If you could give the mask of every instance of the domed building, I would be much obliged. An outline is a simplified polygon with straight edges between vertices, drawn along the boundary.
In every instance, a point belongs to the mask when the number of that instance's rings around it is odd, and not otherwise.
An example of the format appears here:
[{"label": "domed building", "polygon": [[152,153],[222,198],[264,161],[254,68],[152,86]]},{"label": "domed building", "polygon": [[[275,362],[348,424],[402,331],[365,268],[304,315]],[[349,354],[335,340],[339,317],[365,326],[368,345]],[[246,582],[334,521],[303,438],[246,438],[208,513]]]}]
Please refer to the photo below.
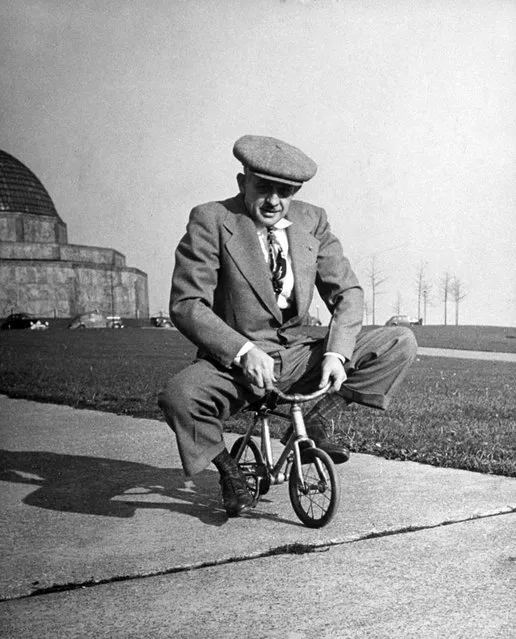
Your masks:
[{"label": "domed building", "polygon": [[43,184],[25,165],[9,154],[0,150],[0,318],[14,312],[25,312],[44,317],[71,317],[80,313],[97,309],[107,315],[118,315],[129,318],[148,317],[148,295],[147,274],[138,269],[126,266],[125,256],[115,249],[68,244],[67,227],[61,218]]}]

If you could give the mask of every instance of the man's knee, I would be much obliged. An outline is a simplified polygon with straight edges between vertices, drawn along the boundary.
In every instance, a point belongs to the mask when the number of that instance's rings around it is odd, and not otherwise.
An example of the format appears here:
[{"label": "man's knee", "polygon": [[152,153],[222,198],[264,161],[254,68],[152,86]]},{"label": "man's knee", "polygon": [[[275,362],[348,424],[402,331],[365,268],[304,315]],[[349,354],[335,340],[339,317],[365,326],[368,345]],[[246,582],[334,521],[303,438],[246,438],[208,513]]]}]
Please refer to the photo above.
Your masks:
[{"label": "man's knee", "polygon": [[395,327],[391,329],[396,333],[397,344],[400,354],[406,359],[411,360],[415,358],[417,351],[417,342],[413,332],[409,327]]},{"label": "man's knee", "polygon": [[347,370],[352,371],[375,368],[383,366],[411,365],[417,353],[417,343],[413,331],[407,327],[380,327],[368,331],[364,331],[359,335],[356,348],[351,361],[347,366]]},{"label": "man's knee", "polygon": [[379,355],[387,357],[390,360],[406,361],[410,362],[414,359],[417,352],[417,343],[413,332],[409,327],[381,327],[370,332],[371,343],[371,347]]},{"label": "man's knee", "polygon": [[170,416],[182,412],[190,403],[192,385],[189,383],[179,374],[169,380],[158,396],[158,406],[166,416]]}]

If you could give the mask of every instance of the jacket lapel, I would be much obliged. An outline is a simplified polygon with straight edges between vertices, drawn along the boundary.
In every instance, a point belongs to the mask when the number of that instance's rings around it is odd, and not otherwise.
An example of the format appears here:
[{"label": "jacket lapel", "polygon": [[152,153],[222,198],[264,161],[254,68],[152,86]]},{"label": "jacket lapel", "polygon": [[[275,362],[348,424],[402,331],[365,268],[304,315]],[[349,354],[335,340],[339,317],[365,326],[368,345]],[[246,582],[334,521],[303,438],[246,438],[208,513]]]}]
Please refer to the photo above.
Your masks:
[{"label": "jacket lapel", "polygon": [[283,318],[276,301],[271,282],[271,275],[264,258],[254,223],[242,209],[229,216],[224,225],[231,235],[226,243],[226,248],[235,264],[257,295],[279,321]]},{"label": "jacket lapel", "polygon": [[296,225],[295,216],[292,217],[293,224],[287,228],[287,233],[294,277],[294,288],[295,292],[298,316],[302,317],[308,309],[311,299],[315,274],[318,251],[318,241],[309,233],[304,230],[300,225]]}]

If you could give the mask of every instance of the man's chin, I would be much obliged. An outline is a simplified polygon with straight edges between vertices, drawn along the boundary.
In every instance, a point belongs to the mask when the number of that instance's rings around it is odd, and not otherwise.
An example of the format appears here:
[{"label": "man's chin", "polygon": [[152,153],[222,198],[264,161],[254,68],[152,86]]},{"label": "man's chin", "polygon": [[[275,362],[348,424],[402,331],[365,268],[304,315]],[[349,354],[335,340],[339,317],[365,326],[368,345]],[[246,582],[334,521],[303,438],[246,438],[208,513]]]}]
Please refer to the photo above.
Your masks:
[{"label": "man's chin", "polygon": [[260,218],[262,222],[265,226],[271,226],[277,223],[282,217],[282,215],[277,213],[272,214],[272,213],[268,214],[261,211]]}]

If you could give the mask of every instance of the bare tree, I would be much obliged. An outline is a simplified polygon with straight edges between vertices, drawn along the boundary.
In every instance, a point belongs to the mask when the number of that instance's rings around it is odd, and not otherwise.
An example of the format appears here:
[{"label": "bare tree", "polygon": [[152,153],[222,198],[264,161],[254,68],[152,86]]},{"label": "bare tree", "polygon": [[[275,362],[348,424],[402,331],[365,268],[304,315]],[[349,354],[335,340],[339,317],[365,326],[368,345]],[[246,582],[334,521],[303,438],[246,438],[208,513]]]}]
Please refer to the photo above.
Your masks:
[{"label": "bare tree", "polygon": [[441,298],[444,304],[444,325],[447,326],[447,309],[448,301],[451,291],[452,283],[453,279],[449,272],[445,272],[442,277],[440,281],[440,290]]},{"label": "bare tree", "polygon": [[455,303],[455,325],[459,325],[459,310],[460,302],[465,298],[467,294],[463,282],[459,278],[453,277],[450,290],[452,296]]},{"label": "bare tree", "polygon": [[397,315],[401,315],[402,313],[403,305],[403,301],[401,293],[398,291],[397,295],[396,300],[392,306],[393,312]]},{"label": "bare tree", "polygon": [[[423,322],[426,326],[427,322],[427,308],[431,303],[431,297],[432,289],[431,284],[424,280],[423,284],[421,294],[423,302]],[[421,315],[417,318],[420,319]]]},{"label": "bare tree", "polygon": [[364,313],[365,325],[369,324],[369,319],[371,312],[371,305],[369,301],[370,300],[365,299],[363,309]]},{"label": "bare tree", "polygon": [[382,272],[378,268],[376,261],[376,256],[373,256],[371,260],[371,264],[367,274],[371,289],[372,324],[376,325],[376,297],[383,292],[379,290],[382,284],[386,282],[388,278],[384,276]]},{"label": "bare tree", "polygon": [[[422,303],[425,295],[424,292],[427,291],[426,296],[427,302],[428,304],[429,290],[429,285],[427,279],[427,265],[425,262],[421,262],[418,269],[416,277],[417,302],[418,306],[418,319],[422,318],[421,309]],[[426,317],[425,322],[426,324]]]}]

